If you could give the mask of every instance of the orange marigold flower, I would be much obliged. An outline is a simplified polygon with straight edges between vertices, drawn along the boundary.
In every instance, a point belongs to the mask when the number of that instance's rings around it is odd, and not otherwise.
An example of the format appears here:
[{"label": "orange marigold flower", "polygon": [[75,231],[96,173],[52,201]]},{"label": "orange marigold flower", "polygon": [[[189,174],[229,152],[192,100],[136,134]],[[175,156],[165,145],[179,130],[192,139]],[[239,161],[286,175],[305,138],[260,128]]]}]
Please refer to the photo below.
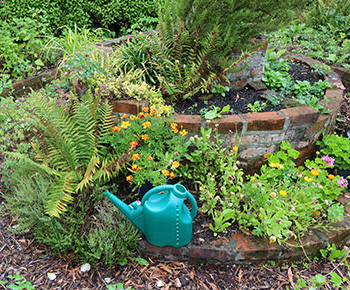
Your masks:
[{"label": "orange marigold flower", "polygon": [[131,121],[135,120],[137,118],[133,115],[131,115],[130,118]]},{"label": "orange marigold flower", "polygon": [[144,140],[150,139],[148,138],[150,137],[146,134],[145,134],[140,137]]},{"label": "orange marigold flower", "polygon": [[137,154],[133,154],[132,156],[132,160],[138,160],[140,157],[138,153]]},{"label": "orange marigold flower", "polygon": [[143,119],[145,115],[144,114],[143,112],[140,112],[138,116],[138,118]]},{"label": "orange marigold flower", "polygon": [[180,163],[178,161],[174,161],[172,164],[173,167],[175,168],[179,167]]},{"label": "orange marigold flower", "polygon": [[237,151],[238,149],[238,147],[237,146],[233,146],[232,149],[233,151]]},{"label": "orange marigold flower", "polygon": [[138,165],[134,164],[133,164],[131,168],[134,172],[135,171],[139,168]]},{"label": "orange marigold flower", "polygon": [[121,127],[121,128],[126,129],[127,127],[131,126],[130,122],[128,121],[124,122],[122,122]]},{"label": "orange marigold flower", "polygon": [[119,132],[121,129],[121,127],[117,126],[116,126],[112,128],[112,131],[115,132]]},{"label": "orange marigold flower", "polygon": [[336,177],[332,174],[330,174],[329,173],[328,178],[332,180],[333,179]]},{"label": "orange marigold flower", "polygon": [[173,130],[172,131],[175,133],[179,132],[177,131],[179,130],[175,127],[171,129]]},{"label": "orange marigold flower", "polygon": [[147,113],[148,111],[149,113],[149,108],[148,107],[144,107],[142,110],[142,111]]},{"label": "orange marigold flower", "polygon": [[151,126],[151,123],[148,121],[142,124],[142,125],[144,129],[145,129]]},{"label": "orange marigold flower", "polygon": [[152,156],[148,156],[147,159],[149,161],[153,159],[153,157]]},{"label": "orange marigold flower", "polygon": [[179,133],[183,136],[184,136],[189,132],[184,129]]},{"label": "orange marigold flower", "polygon": [[317,176],[321,173],[316,169],[313,169],[309,172],[312,174],[310,175]]},{"label": "orange marigold flower", "polygon": [[172,179],[175,177],[174,173],[172,171],[169,175],[169,178]]},{"label": "orange marigold flower", "polygon": [[281,196],[286,196],[287,194],[287,192],[283,190],[280,190],[279,193]]},{"label": "orange marigold flower", "polygon": [[276,241],[276,237],[272,236],[271,235],[269,243],[271,244],[275,242]]},{"label": "orange marigold flower", "polygon": [[277,195],[276,194],[275,192],[271,192],[270,195],[271,198],[273,198]]},{"label": "orange marigold flower", "polygon": [[124,114],[120,117],[123,119],[124,118],[126,118],[130,115],[126,114]]},{"label": "orange marigold flower", "polygon": [[177,127],[179,125],[177,123],[171,122],[170,125],[172,129],[173,127],[173,129]]},{"label": "orange marigold flower", "polygon": [[150,115],[151,113],[151,116],[155,115],[157,112],[157,110],[156,109],[152,109]]},{"label": "orange marigold flower", "polygon": [[134,148],[138,145],[137,141],[134,141],[130,142],[130,147]]},{"label": "orange marigold flower", "polygon": [[132,180],[132,176],[130,175],[126,177],[126,181],[129,182],[133,181]]},{"label": "orange marigold flower", "polygon": [[164,176],[169,176],[170,174],[168,170],[164,169],[160,172],[162,172],[162,174],[166,175]]}]

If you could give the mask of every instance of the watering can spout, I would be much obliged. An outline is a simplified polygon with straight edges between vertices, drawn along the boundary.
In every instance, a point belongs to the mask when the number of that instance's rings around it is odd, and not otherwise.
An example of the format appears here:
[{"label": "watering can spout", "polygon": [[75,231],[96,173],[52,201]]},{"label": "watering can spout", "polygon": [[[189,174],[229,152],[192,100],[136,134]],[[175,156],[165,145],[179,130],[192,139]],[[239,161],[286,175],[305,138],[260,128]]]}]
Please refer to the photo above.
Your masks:
[{"label": "watering can spout", "polygon": [[126,204],[114,195],[108,191],[104,191],[104,195],[108,197],[112,202],[136,227],[140,229],[140,231],[144,233],[144,220],[143,216],[142,207],[139,206],[140,202],[138,201],[134,202],[130,205]]}]

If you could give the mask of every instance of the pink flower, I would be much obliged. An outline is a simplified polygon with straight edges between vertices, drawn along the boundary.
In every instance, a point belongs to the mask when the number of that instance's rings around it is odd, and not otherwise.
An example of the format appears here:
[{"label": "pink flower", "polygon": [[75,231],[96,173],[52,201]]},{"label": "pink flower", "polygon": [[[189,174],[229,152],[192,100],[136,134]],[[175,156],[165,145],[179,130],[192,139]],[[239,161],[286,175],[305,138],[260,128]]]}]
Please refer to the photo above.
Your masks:
[{"label": "pink flower", "polygon": [[335,161],[335,158],[331,157],[330,158],[328,155],[324,156],[320,159],[326,162],[328,166],[333,166]]},{"label": "pink flower", "polygon": [[4,4],[4,1],[1,1],[1,4]]},{"label": "pink flower", "polygon": [[337,182],[340,188],[341,187],[347,187],[348,185],[348,180],[347,180],[342,177],[340,177],[337,181]]}]

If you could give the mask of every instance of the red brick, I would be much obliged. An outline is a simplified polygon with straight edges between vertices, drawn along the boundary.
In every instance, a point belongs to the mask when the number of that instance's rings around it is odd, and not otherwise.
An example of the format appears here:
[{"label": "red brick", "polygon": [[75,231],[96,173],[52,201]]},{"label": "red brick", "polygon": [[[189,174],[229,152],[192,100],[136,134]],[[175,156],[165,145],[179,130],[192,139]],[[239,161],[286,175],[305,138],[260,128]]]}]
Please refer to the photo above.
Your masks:
[{"label": "red brick", "polygon": [[258,238],[252,235],[251,236],[244,234],[239,233],[232,235],[232,237],[236,244],[237,255],[235,258],[236,261],[264,261],[272,259],[278,259],[280,256],[282,251],[279,245],[275,243],[270,244],[268,238]]},{"label": "red brick", "polygon": [[299,106],[301,107],[297,107],[285,109],[281,110],[282,113],[290,118],[290,126],[304,124],[314,122],[319,118],[320,112],[317,110],[311,107],[305,106]]},{"label": "red brick", "polygon": [[247,84],[247,80],[248,79],[244,78],[236,81],[231,82],[230,85],[231,87],[238,88],[242,88]]},{"label": "red brick", "polygon": [[313,155],[317,150],[319,148],[315,145],[311,145],[313,146],[309,146],[301,149],[296,149],[298,150],[300,154],[298,158],[299,159],[301,159],[305,157]]},{"label": "red brick", "polygon": [[305,137],[309,137],[320,131],[322,131],[328,119],[328,116],[324,115],[320,115],[316,123],[306,129],[304,136]]},{"label": "red brick", "polygon": [[[288,243],[292,245],[291,246],[287,246],[285,250],[286,251],[283,256],[283,259],[290,260],[296,260],[305,257],[305,253],[308,256],[315,255],[319,253],[319,250],[325,248],[326,244],[324,243],[326,242],[319,239],[316,234],[311,231],[310,231],[304,235],[301,239],[301,241],[289,240]],[[303,246],[304,247],[297,246],[301,244],[300,243],[300,241]]]},{"label": "red brick", "polygon": [[113,111],[119,113],[126,113],[136,115],[141,111],[142,111],[142,108],[150,106],[149,105],[149,101],[147,100],[139,100],[141,101],[133,100],[114,100],[116,101],[112,101],[111,104],[113,107]]},{"label": "red brick", "polygon": [[140,246],[143,252],[148,253],[148,254],[151,253],[155,255],[165,256],[168,255],[172,255],[182,257],[187,251],[186,245],[185,247],[175,247],[169,246],[161,247],[153,245],[148,242],[144,239],[143,238],[140,242]]},{"label": "red brick", "polygon": [[246,159],[257,157],[263,155],[267,153],[273,153],[275,149],[275,146],[273,145],[269,147],[260,147],[248,148],[246,149],[241,152],[240,157]]},{"label": "red brick", "polygon": [[228,262],[231,260],[231,249],[222,247],[216,247],[207,245],[203,245],[199,246],[190,244],[187,246],[188,250],[188,257],[192,259],[209,260],[213,261]]},{"label": "red brick", "polygon": [[224,133],[233,132],[231,133],[239,132],[242,130],[243,124],[241,118],[237,115],[225,115],[220,118],[214,119],[207,123],[208,128],[215,128],[218,124],[218,129],[219,133]]},{"label": "red brick", "polygon": [[243,114],[243,118],[248,121],[248,126],[247,130],[250,131],[276,130],[282,130],[284,125],[285,118],[277,113],[278,112],[266,112],[262,113],[255,113]]},{"label": "red brick", "polygon": [[342,221],[337,223],[336,228],[336,229],[325,232],[324,233],[329,239],[328,243],[330,244],[334,244],[333,243],[339,246],[341,246],[343,245],[349,240],[350,236],[350,229],[349,220],[344,220]]},{"label": "red brick", "polygon": [[254,68],[251,72],[251,74],[253,77],[258,75],[258,74],[262,73],[263,67],[264,66],[259,66],[261,67]]},{"label": "red brick", "polygon": [[179,127],[188,131],[189,132],[200,132],[201,122],[201,117],[198,115],[187,115],[175,114],[175,122],[179,124]]}]

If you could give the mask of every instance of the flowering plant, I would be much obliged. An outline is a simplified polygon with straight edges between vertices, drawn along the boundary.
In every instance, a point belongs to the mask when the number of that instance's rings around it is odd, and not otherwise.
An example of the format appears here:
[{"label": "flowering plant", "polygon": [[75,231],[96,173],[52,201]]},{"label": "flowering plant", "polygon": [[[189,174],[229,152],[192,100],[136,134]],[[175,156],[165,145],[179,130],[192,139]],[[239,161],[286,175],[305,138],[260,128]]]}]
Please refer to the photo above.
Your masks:
[{"label": "flowering plant", "polygon": [[268,160],[268,165],[264,165],[261,170],[261,175],[256,175],[250,178],[249,182],[245,184],[243,191],[246,198],[244,205],[239,216],[238,223],[245,228],[251,228],[256,235],[261,236],[265,234],[270,237],[270,242],[280,241],[303,234],[311,227],[322,226],[322,220],[327,218],[332,220],[341,219],[342,215],[335,216],[333,213],[334,209],[343,213],[343,208],[339,206],[334,202],[339,194],[344,190],[344,185],[341,177],[328,174],[325,161],[319,158],[312,160],[307,160],[304,167],[297,167],[292,160],[298,157],[299,152],[291,148],[290,144],[282,141],[281,150],[270,156]]},{"label": "flowering plant", "polygon": [[177,172],[181,159],[187,151],[188,144],[185,140],[185,136],[188,132],[177,125],[172,117],[167,116],[168,107],[161,108],[160,110],[152,109],[145,107],[137,116],[125,114],[121,116],[121,120],[118,126],[113,127],[112,133],[106,140],[110,145],[114,154],[121,158],[123,157],[127,165],[126,180],[128,182],[136,187],[141,187],[144,183],[149,182],[154,186],[166,184],[169,179],[172,180],[177,176]]},{"label": "flowering plant", "polygon": [[[340,169],[350,169],[350,140],[341,136],[334,134],[323,136],[323,140],[317,142],[317,145],[321,145],[323,147],[320,151],[324,156],[322,157],[324,161],[326,161],[328,166],[334,166]],[[330,160],[335,160],[331,163]]]},{"label": "flowering plant", "polygon": [[238,146],[234,146],[229,148],[223,148],[222,144],[223,140],[219,138],[218,131],[212,132],[212,129],[206,130],[202,128],[200,137],[198,136],[191,137],[189,141],[195,146],[194,150],[186,155],[186,159],[192,162],[185,165],[181,168],[182,177],[189,179],[196,184],[200,184],[199,189],[200,195],[199,199],[203,202],[201,209],[202,213],[208,213],[212,218],[215,225],[209,224],[210,229],[214,231],[214,235],[217,235],[217,232],[225,232],[227,227],[235,220],[235,216],[239,214],[237,205],[239,204],[241,197],[238,193],[240,192],[243,186],[243,170],[239,168],[238,153]]}]

